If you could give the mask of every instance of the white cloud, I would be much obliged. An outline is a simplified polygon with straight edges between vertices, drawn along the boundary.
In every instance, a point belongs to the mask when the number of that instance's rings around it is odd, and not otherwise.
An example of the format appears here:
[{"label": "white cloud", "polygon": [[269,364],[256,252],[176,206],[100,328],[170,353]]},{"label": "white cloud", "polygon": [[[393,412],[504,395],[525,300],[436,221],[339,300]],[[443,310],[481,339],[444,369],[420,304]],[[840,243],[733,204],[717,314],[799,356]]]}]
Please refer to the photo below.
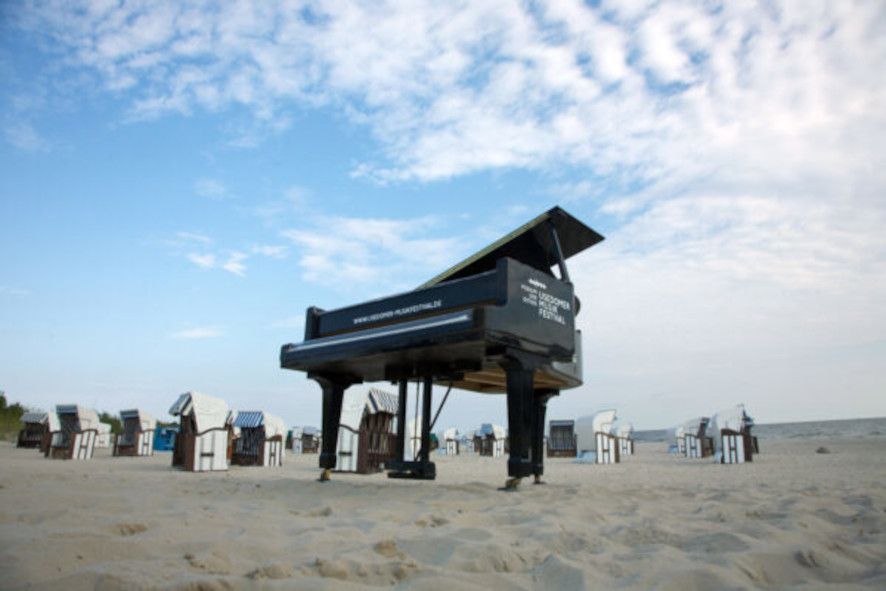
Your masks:
[{"label": "white cloud", "polygon": [[248,258],[248,255],[241,252],[235,251],[230,253],[226,261],[221,264],[221,268],[231,273],[241,277],[245,276],[246,265],[242,263]]},{"label": "white cloud", "polygon": [[[218,255],[210,253],[187,253],[186,258],[191,262],[202,269],[221,269],[238,276],[244,277],[247,268],[245,261],[250,257],[247,253],[236,251],[230,251],[223,255]],[[272,258],[280,259],[285,257],[286,253],[285,247],[263,246],[254,248],[252,252]]]},{"label": "white cloud", "polygon": [[31,294],[30,290],[25,289],[16,287],[0,285],[0,295],[17,296],[26,296]]},{"label": "white cloud", "polygon": [[205,244],[210,244],[212,241],[212,239],[205,235],[199,233],[184,231],[180,231],[176,233],[176,237],[182,242],[191,242]]},{"label": "white cloud", "polygon": [[311,193],[309,189],[296,185],[292,185],[283,190],[281,198],[266,202],[252,208],[250,213],[263,220],[267,225],[279,227],[291,223],[295,216],[302,216],[306,210]]},{"label": "white cloud", "polygon": [[299,265],[306,280],[322,284],[335,286],[345,290],[373,285],[374,290],[384,293],[414,287],[410,282],[416,282],[441,270],[456,261],[459,254],[463,252],[465,244],[457,238],[431,238],[427,235],[439,226],[438,221],[429,217],[402,220],[353,218],[337,216],[315,218],[307,228],[291,229],[282,233],[300,249]]},{"label": "white cloud", "polygon": [[295,185],[291,185],[284,193],[285,199],[292,205],[297,207],[305,205],[311,193],[307,188]]},{"label": "white cloud", "polygon": [[17,122],[8,124],[4,130],[4,134],[8,142],[15,147],[23,151],[30,152],[45,152],[50,150],[51,144],[35,129],[31,123],[24,121]]},{"label": "white cloud", "polygon": [[256,245],[251,248],[252,253],[262,255],[271,258],[280,259],[284,258],[288,255],[288,251],[287,247],[280,245]]},{"label": "white cloud", "polygon": [[191,340],[215,338],[223,336],[223,330],[218,327],[208,326],[206,327],[197,327],[178,331],[171,334],[170,337],[179,340]]},{"label": "white cloud", "polygon": [[[258,130],[286,124],[288,109],[327,104],[340,105],[355,122],[368,126],[385,148],[386,160],[358,164],[355,173],[384,181],[443,178],[488,169],[581,166],[598,175],[628,176],[635,181],[678,183],[707,178],[725,166],[757,179],[782,174],[801,176],[807,170],[858,171],[862,157],[884,152],[883,78],[877,75],[886,57],[882,32],[883,4],[874,0],[814,7],[777,1],[771,9],[741,2],[714,5],[680,2],[590,7],[577,1],[552,3],[532,12],[516,2],[501,1],[453,4],[427,3],[266,5],[124,5],[103,9],[73,2],[48,3],[33,9],[23,21],[68,47],[71,60],[99,73],[110,89],[126,88],[135,112],[145,116],[243,106],[252,111]],[[218,181],[208,179],[201,192],[217,198],[226,192]]]},{"label": "white cloud", "polygon": [[216,257],[211,254],[205,254],[189,253],[186,258],[200,268],[209,269],[216,267]]},{"label": "white cloud", "polygon": [[212,199],[221,199],[227,196],[228,192],[226,186],[221,182],[215,179],[205,178],[199,180],[194,183],[194,190],[197,195]]}]

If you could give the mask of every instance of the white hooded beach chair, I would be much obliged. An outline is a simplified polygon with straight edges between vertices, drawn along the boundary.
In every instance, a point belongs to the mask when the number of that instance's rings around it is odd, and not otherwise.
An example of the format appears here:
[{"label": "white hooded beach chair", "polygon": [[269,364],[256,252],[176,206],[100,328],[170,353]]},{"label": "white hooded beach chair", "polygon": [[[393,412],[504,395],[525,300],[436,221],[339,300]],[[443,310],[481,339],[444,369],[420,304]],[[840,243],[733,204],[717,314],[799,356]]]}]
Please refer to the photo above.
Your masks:
[{"label": "white hooded beach chair", "polygon": [[506,431],[501,425],[487,423],[482,425],[474,434],[474,449],[479,456],[499,457],[505,454],[505,447]]},{"label": "white hooded beach chair", "polygon": [[154,435],[157,421],[149,414],[138,409],[120,410],[120,417],[122,425],[122,432],[116,439],[113,452],[113,456],[154,456]]},{"label": "white hooded beach chair", "polygon": [[319,428],[311,426],[297,426],[292,428],[291,437],[291,449],[294,454],[314,454],[318,453],[319,447]]},{"label": "white hooded beach chair", "polygon": [[284,439],[285,431],[285,422],[277,416],[261,411],[239,411],[232,425],[240,430],[240,435],[234,442],[231,462],[235,465],[275,467],[282,466],[285,443]]},{"label": "white hooded beach chair", "polygon": [[411,416],[406,416],[406,422],[404,448],[404,461],[417,461],[422,448],[421,434],[422,422],[423,418],[421,414],[414,414]]},{"label": "white hooded beach chair", "polygon": [[589,461],[593,456],[593,462],[599,464],[607,464],[618,463],[620,458],[616,436],[612,434],[612,425],[616,418],[616,410],[608,409],[599,412],[592,416],[579,417],[575,422],[576,444],[578,456],[582,461]]},{"label": "white hooded beach chair", "polygon": [[706,430],[713,439],[715,461],[726,464],[737,464],[752,461],[755,450],[755,443],[750,431],[754,421],[746,412],[744,405],[739,405],[713,414]]},{"label": "white hooded beach chair", "polygon": [[460,435],[459,442],[459,449],[460,453],[470,454],[475,453],[473,433],[468,434],[464,434]]},{"label": "white hooded beach chair", "polygon": [[230,415],[227,403],[220,399],[196,392],[188,392],[181,395],[169,409],[169,414],[180,417],[180,430],[175,442],[172,465],[188,471],[223,471],[228,469],[228,454],[231,431],[229,420]]},{"label": "white hooded beach chair", "polygon": [[613,432],[616,437],[620,457],[631,456],[635,453],[634,441],[632,436],[634,431],[632,423],[623,423],[619,422],[613,426]]},{"label": "white hooded beach chair", "polygon": [[682,456],[686,456],[685,439],[685,429],[682,424],[674,429],[675,443],[677,455]]},{"label": "white hooded beach chair", "polygon": [[398,403],[397,397],[392,394],[372,387],[368,391],[351,388],[344,394],[338,432],[337,458],[335,471],[367,474],[381,471],[385,463],[394,459],[396,454],[395,419],[397,415]]},{"label": "white hooded beach chair", "polygon": [[21,417],[22,428],[18,435],[16,447],[23,448],[41,448],[47,438],[49,431],[48,418],[50,414],[42,411],[30,411],[24,413]]},{"label": "white hooded beach chair", "polygon": [[95,447],[105,449],[110,448],[112,437],[112,427],[109,423],[99,422],[97,426],[97,433]]},{"label": "white hooded beach chair", "polygon": [[302,443],[303,427],[299,426],[294,426],[290,431],[290,450],[294,455],[298,455],[302,454]]},{"label": "white hooded beach chair", "polygon": [[707,429],[710,419],[707,417],[699,417],[690,420],[683,424],[685,457],[697,459],[711,456],[713,453],[713,442],[707,433]]},{"label": "white hooded beach chair", "polygon": [[46,456],[55,459],[72,459],[87,460],[93,457],[99,422],[98,414],[93,410],[81,407],[77,405],[56,405],[56,411],[59,430],[52,432],[50,445]]},{"label": "white hooded beach chair", "polygon": [[41,444],[40,451],[45,456],[49,456],[52,443],[55,439],[61,437],[61,424],[57,412],[51,411],[47,413],[47,431]]},{"label": "white hooded beach chair", "polygon": [[461,452],[460,445],[460,435],[457,429],[452,426],[444,431],[443,437],[444,441],[444,448],[446,455],[457,455]]}]

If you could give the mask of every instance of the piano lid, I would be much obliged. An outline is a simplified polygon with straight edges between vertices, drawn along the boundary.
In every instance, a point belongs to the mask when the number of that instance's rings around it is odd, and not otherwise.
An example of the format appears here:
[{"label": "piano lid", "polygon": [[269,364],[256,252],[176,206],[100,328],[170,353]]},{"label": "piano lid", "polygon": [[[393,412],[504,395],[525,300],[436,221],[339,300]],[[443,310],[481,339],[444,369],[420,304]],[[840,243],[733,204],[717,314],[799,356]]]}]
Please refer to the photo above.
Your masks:
[{"label": "piano lid", "polygon": [[554,207],[418,287],[422,289],[447,281],[473,275],[494,269],[497,261],[503,257],[510,257],[553,276],[551,268],[558,263],[548,221],[556,228],[564,259],[568,258],[596,244],[605,238],[559,207]]}]

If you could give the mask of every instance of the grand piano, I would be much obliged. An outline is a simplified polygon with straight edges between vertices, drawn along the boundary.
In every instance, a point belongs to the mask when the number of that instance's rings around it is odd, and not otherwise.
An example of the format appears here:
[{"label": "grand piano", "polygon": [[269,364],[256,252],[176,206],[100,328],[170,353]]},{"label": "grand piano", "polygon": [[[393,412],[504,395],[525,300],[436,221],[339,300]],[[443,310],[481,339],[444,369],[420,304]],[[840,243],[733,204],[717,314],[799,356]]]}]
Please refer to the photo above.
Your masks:
[{"label": "grand piano", "polygon": [[[436,469],[430,458],[430,431],[452,388],[487,393],[507,393],[510,452],[506,488],[515,490],[523,478],[531,475],[540,483],[543,472],[543,435],[547,401],[561,391],[582,384],[581,335],[574,325],[579,308],[565,260],[603,240],[602,236],[560,208],[554,207],[414,290],[334,310],[307,309],[304,342],[283,345],[280,355],[281,368],[303,371],[320,385],[323,397],[321,480],[328,480],[336,462],[337,434],[343,396],[347,387],[364,382],[386,381],[398,384],[399,398],[395,460],[386,464],[389,477],[435,479]],[[414,461],[404,461],[407,392],[410,380],[422,383],[421,450]],[[433,384],[449,387],[432,421],[431,417]]]}]

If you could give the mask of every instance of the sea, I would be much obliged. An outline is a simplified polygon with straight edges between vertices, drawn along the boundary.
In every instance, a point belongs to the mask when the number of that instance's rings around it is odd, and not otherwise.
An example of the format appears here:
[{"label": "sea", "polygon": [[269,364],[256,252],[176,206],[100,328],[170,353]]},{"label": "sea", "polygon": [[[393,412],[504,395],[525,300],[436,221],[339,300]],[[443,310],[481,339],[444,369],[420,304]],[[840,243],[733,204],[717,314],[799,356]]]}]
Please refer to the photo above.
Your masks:
[{"label": "sea", "polygon": [[[886,417],[868,418],[782,423],[755,424],[752,431],[754,435],[762,439],[783,439],[825,437],[886,437]],[[634,431],[634,438],[639,441],[670,441],[673,437],[673,429],[660,429],[656,430]]]}]

